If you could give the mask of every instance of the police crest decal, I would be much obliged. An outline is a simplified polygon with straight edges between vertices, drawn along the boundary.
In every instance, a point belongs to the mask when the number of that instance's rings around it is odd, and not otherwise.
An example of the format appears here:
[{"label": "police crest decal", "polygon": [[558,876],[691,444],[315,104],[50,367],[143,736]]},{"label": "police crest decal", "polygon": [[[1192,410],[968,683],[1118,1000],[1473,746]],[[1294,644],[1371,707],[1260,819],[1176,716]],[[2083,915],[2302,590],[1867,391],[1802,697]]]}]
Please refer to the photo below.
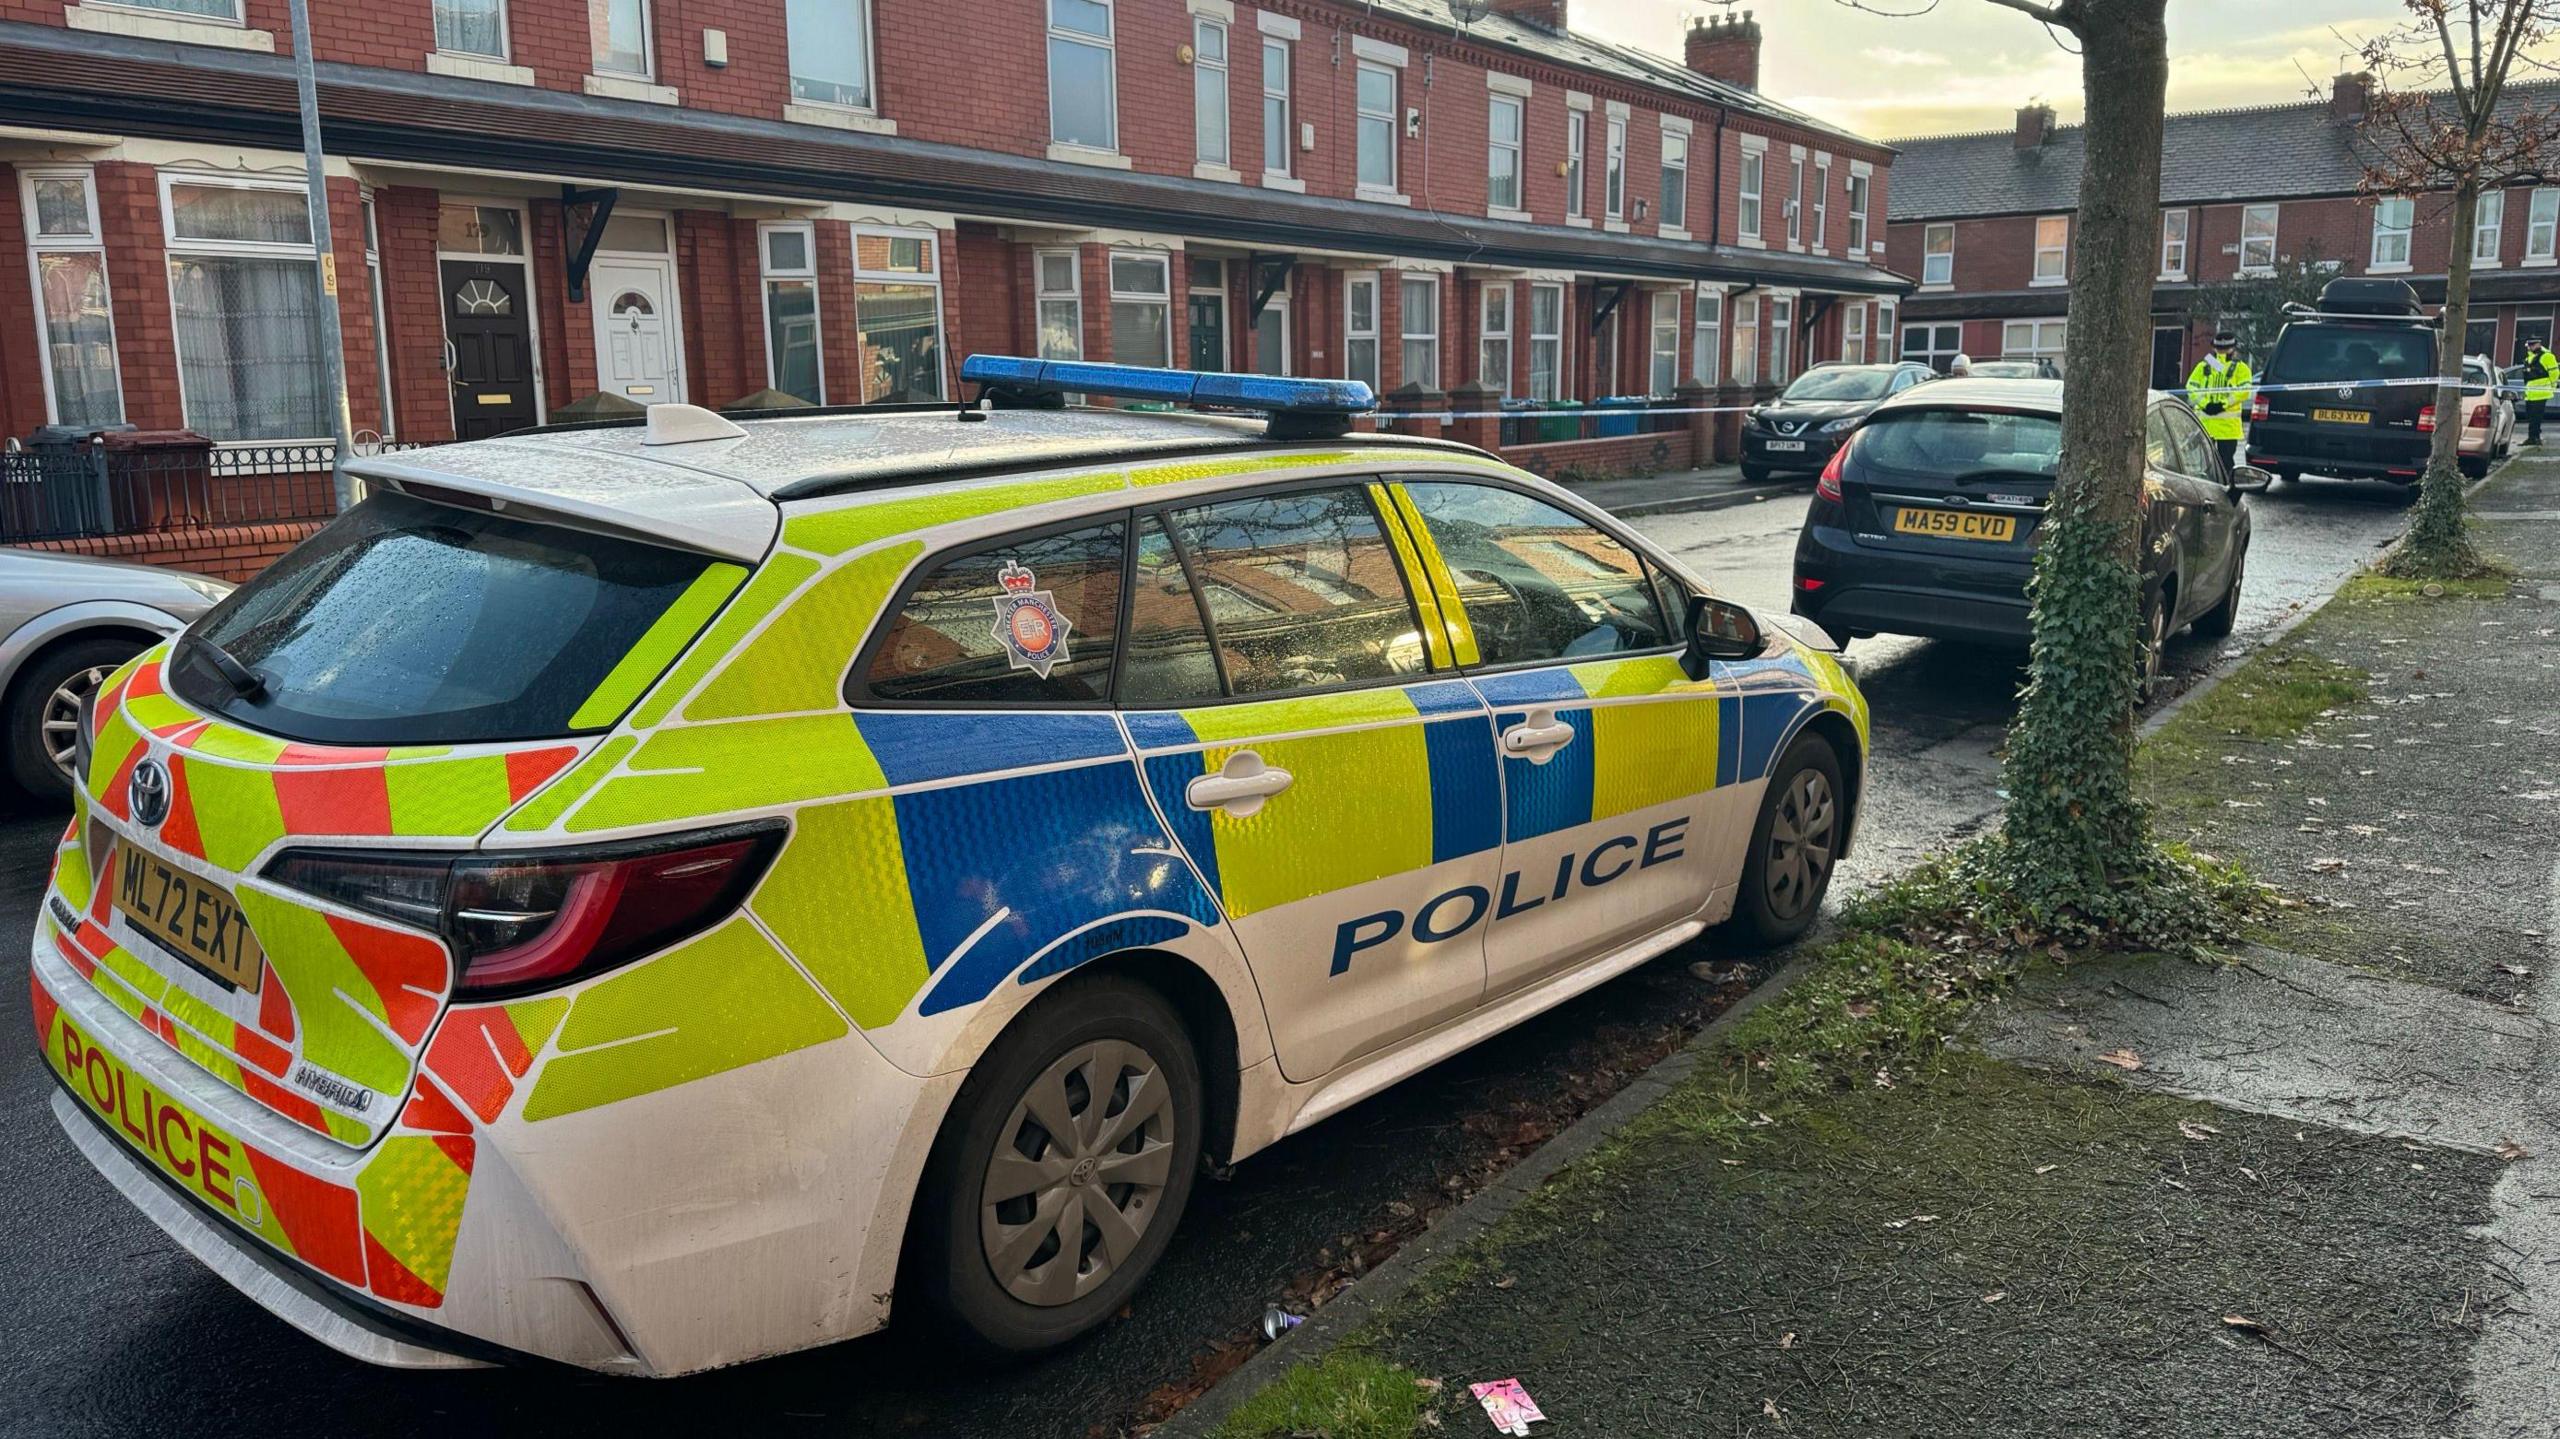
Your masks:
[{"label": "police crest decal", "polygon": [[1056,663],[1067,657],[1067,638],[1072,624],[1056,607],[1051,592],[1036,589],[1034,572],[1009,559],[996,577],[1004,593],[992,601],[996,617],[991,636],[1006,651],[1010,668],[1029,669],[1045,680]]}]

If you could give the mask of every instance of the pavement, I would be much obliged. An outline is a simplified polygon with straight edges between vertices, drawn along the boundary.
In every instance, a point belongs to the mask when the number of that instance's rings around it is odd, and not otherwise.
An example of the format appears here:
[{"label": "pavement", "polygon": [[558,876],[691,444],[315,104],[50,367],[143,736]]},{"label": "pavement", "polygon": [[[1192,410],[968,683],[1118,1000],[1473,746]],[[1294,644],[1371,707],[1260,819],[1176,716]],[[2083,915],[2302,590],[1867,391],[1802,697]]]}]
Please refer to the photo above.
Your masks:
[{"label": "pavement", "polygon": [[[1260,1347],[1253,1328],[1267,1303],[1339,1287],[1622,1089],[1732,1005],[1744,986],[1701,984],[1689,963],[1732,959],[1711,936],[1525,1024],[1241,1165],[1230,1181],[1202,1185],[1164,1264],[1124,1318],[1065,1353],[1000,1374],[961,1364],[896,1332],[728,1373],[649,1386],[542,1369],[423,1376],[372,1370],[340,1359],[281,1326],[171,1245],[80,1163],[44,1109],[49,1084],[31,1044],[0,1042],[0,1199],[16,1216],[16,1240],[0,1249],[0,1433],[71,1435],[208,1428],[377,1434],[549,1424],[853,1429],[868,1433],[1073,1439],[1118,1433],[1171,1407]],[[1884,637],[1852,647],[1876,715],[1869,812],[1843,881],[1870,880],[1987,821],[1998,809],[1996,752],[2020,673],[2013,655]],[[2254,500],[2259,524],[2239,633],[2220,644],[2181,639],[2170,655],[2183,684],[2276,632],[2376,552],[2405,522],[2405,495],[2389,487],[2312,481]],[[1740,600],[1781,609],[1811,477],[1748,489],[1710,470],[1588,487]],[[58,816],[0,813],[0,933],[28,934]],[[27,1033],[24,988],[0,988],[0,1035]]]},{"label": "pavement", "polygon": [[[1839,1088],[1737,1125],[1717,1122],[1754,1081],[1713,1060],[1598,1138],[1582,1125],[1559,1141],[1585,1155],[1542,1185],[1450,1227],[1474,1233],[1323,1314],[1172,1427],[1200,1435],[1288,1368],[1355,1362],[1422,1380],[1424,1423],[1447,1432],[1484,1432],[1468,1384],[1516,1376],[1549,1416],[1536,1434],[2464,1436],[2560,1434],[2560,992],[2549,941],[2560,922],[2560,507],[2560,460],[2512,465],[2474,494],[2481,540],[2520,571],[2512,585],[2432,597],[2362,583],[2283,633],[2163,730],[2142,778],[2165,826],[2249,865],[2295,897],[2227,963],[2131,958],[2041,968],[1978,1017],[1944,1064]],[[1226,1439],[1279,1432],[1249,1408]]]}]

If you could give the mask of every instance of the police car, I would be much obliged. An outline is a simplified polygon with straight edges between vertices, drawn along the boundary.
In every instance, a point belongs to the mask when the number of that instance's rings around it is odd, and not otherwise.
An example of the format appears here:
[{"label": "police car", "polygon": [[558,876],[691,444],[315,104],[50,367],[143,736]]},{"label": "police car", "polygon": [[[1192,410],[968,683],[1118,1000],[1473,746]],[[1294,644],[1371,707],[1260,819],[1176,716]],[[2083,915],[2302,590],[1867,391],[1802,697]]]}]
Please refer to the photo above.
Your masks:
[{"label": "police car", "polygon": [[[1799,620],[1764,623],[1567,493],[1461,445],[1350,431],[1364,385],[976,357],[977,404],[748,420],[659,405],[641,425],[536,433],[355,462],[367,498],[189,629],[111,676],[84,731],[85,776],[33,937],[34,1014],[60,1121],[87,1159],[170,1235],[265,1307],[341,1352],[390,1366],[449,1366],[528,1355],[609,1372],[672,1376],[857,1335],[920,1312],[993,1351],[1037,1351],[1116,1313],[1164,1249],[1202,1163],[1233,1161],[1724,922],[1773,943],[1811,922],[1858,811],[1868,712],[1827,643]],[[1246,417],[1062,407],[1067,394],[1225,407]]]}]

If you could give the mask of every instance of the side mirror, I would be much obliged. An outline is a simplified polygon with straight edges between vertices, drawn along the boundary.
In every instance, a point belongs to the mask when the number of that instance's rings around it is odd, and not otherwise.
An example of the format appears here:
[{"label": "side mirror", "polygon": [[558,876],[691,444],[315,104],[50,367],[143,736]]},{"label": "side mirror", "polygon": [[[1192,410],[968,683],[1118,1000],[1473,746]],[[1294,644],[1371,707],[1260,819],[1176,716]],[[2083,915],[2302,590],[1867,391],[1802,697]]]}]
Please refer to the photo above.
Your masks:
[{"label": "side mirror", "polygon": [[2275,479],[2270,472],[2251,465],[2237,464],[2232,467],[2228,488],[2233,494],[2260,493],[2269,490]]},{"label": "side mirror", "polygon": [[1684,672],[1693,680],[1705,678],[1710,661],[1747,659],[1759,656],[1765,647],[1760,625],[1748,609],[1711,596],[1695,595],[1690,598],[1687,613],[1689,641],[1681,659]]}]

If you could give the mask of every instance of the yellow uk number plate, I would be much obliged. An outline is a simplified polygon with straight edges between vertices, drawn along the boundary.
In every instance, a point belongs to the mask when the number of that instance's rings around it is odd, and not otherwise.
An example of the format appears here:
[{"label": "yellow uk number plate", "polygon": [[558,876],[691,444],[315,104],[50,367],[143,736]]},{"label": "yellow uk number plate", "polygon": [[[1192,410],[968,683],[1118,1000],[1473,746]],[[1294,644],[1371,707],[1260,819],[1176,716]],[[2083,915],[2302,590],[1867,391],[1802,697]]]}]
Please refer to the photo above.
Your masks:
[{"label": "yellow uk number plate", "polygon": [[263,950],[228,890],[165,863],[130,842],[119,840],[114,907],[153,940],[230,987],[252,992],[258,990],[263,972]]},{"label": "yellow uk number plate", "polygon": [[2311,411],[2311,418],[2316,422],[2323,422],[2365,425],[2370,423],[2371,415],[2368,411],[2316,408]]},{"label": "yellow uk number plate", "polygon": [[1992,542],[2004,542],[2014,538],[2015,517],[1951,509],[1898,508],[1893,527],[1899,533]]}]

